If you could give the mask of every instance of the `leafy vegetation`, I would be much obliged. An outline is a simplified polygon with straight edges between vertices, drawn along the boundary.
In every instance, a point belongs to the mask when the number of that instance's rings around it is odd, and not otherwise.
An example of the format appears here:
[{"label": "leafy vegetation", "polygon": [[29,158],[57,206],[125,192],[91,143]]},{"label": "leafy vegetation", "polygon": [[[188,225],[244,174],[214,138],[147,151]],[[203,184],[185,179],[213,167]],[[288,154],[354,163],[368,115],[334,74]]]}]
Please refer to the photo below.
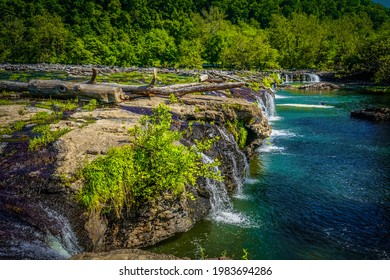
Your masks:
[{"label": "leafy vegetation", "polygon": [[98,108],[99,105],[96,99],[92,99],[87,103],[89,104],[84,105],[83,108],[85,110],[92,111],[97,108]]},{"label": "leafy vegetation", "polygon": [[78,106],[78,99],[62,101],[60,100],[49,99],[51,100],[41,102],[34,105],[37,107],[53,110],[56,112],[72,111],[76,109]]},{"label": "leafy vegetation", "polygon": [[41,124],[55,123],[59,121],[62,115],[62,112],[61,115],[60,115],[56,113],[51,113],[43,111],[44,112],[39,112],[34,115],[31,119],[34,123]]},{"label": "leafy vegetation", "polygon": [[101,212],[114,211],[119,218],[125,209],[130,209],[134,206],[138,206],[147,201],[154,199],[166,189],[176,195],[183,193],[186,185],[196,185],[196,179],[200,176],[221,180],[220,174],[213,168],[219,163],[204,164],[201,156],[194,147],[187,147],[177,143],[183,135],[179,132],[170,130],[172,117],[166,104],[161,104],[154,110],[152,115],[141,118],[140,125],[129,130],[132,143],[126,146],[113,148],[104,156],[99,157],[84,167],[81,172],[84,182],[84,186],[78,196],[82,204],[92,211]]},{"label": "leafy vegetation", "polygon": [[358,74],[362,77],[377,81],[388,82],[390,9],[367,0],[332,1],[316,0],[255,0],[219,0],[205,1],[183,0],[155,0],[151,1],[119,0],[102,0],[98,1],[86,0],[33,0],[22,1],[12,0],[0,0],[0,62],[29,63],[101,64],[123,66],[153,66],[199,68],[205,64],[240,69],[310,68],[343,70],[347,74]]},{"label": "leafy vegetation", "polygon": [[245,148],[248,134],[248,132],[246,128],[244,123],[239,121],[236,118],[233,122],[229,121],[225,123],[225,125],[227,129],[234,137],[240,149],[244,149]]},{"label": "leafy vegetation", "polygon": [[24,121],[18,121],[9,127],[0,128],[0,135],[11,134],[15,132],[23,129],[27,123]]},{"label": "leafy vegetation", "polygon": [[53,142],[66,133],[70,131],[70,129],[68,128],[53,130],[50,129],[50,125],[46,124],[47,125],[39,125],[33,128],[32,132],[40,135],[31,139],[29,143],[29,150],[35,151],[41,147],[45,146],[50,143]]}]

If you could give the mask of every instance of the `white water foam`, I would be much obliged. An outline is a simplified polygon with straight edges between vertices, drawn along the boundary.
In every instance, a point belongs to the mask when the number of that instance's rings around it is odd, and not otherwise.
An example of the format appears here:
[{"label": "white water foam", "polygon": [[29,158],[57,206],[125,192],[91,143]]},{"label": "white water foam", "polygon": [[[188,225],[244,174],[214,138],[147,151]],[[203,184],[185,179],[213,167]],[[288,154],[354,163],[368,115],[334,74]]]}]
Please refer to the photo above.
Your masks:
[{"label": "white water foam", "polygon": [[305,73],[304,76],[304,82],[307,82],[316,83],[320,82],[320,77],[318,75],[309,73]]},{"label": "white water foam", "polygon": [[272,132],[272,137],[291,137],[296,136],[296,134],[288,130],[282,130],[284,129],[279,130],[273,129]]},{"label": "white water foam", "polygon": [[277,106],[286,106],[290,107],[307,108],[334,108],[334,106],[327,105],[323,105],[307,104],[277,104]]},{"label": "white water foam", "polygon": [[[214,221],[227,224],[236,225],[242,227],[255,227],[256,225],[249,220],[244,214],[236,212],[233,208],[232,204],[230,200],[225,186],[223,182],[220,182],[206,178],[207,188],[210,192],[211,196],[210,195],[211,211],[209,217],[211,219]],[[214,160],[202,153],[202,158],[205,163],[210,163]],[[214,168],[217,170],[217,167]]]},{"label": "white water foam", "polygon": [[286,99],[291,97],[281,95],[275,94],[275,99]]},{"label": "white water foam", "polygon": [[282,120],[283,118],[279,116],[271,116],[273,117],[269,117],[268,120],[270,122]]},{"label": "white water foam", "polygon": [[248,178],[245,179],[245,183],[248,184],[253,185],[259,183],[259,180],[257,179],[248,177]]},{"label": "white water foam", "polygon": [[285,150],[285,148],[283,147],[275,146],[272,144],[264,144],[256,150],[259,152],[265,153],[276,152],[280,152]]},{"label": "white water foam", "polygon": [[269,120],[270,117],[276,116],[274,99],[273,95],[266,91],[263,91],[262,93],[264,98],[260,97],[255,96],[258,104],[258,107],[261,108],[262,111],[268,120]]}]

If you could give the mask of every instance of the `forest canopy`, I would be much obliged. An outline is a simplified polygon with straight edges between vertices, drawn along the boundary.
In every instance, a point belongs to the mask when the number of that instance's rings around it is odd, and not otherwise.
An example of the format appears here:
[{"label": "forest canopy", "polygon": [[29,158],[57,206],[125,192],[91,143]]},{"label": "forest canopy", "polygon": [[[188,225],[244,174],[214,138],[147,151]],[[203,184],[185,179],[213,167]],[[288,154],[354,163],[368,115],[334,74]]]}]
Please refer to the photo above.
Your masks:
[{"label": "forest canopy", "polygon": [[363,76],[376,81],[389,82],[390,56],[390,9],[367,0],[195,0],[37,0],[0,0],[0,63],[27,63],[101,64],[106,65],[200,68],[205,64],[229,68],[262,70],[284,68],[312,68],[328,70],[341,70]]}]

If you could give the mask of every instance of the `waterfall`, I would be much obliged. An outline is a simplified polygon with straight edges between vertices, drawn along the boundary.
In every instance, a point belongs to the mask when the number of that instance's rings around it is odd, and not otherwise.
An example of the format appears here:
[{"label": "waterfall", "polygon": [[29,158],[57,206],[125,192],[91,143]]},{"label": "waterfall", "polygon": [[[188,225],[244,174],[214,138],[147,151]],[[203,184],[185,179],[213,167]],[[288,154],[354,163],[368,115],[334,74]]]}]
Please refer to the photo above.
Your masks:
[{"label": "waterfall", "polygon": [[265,91],[265,90],[261,92],[261,97],[255,96],[259,107],[261,108],[264,114],[268,120],[272,117],[276,116],[274,97],[274,96],[267,91]]},{"label": "waterfall", "polygon": [[[210,217],[213,221],[244,226],[249,224],[246,217],[241,214],[234,211],[224,183],[212,179],[206,178],[206,187],[210,193],[210,198],[211,208]],[[202,153],[202,159],[204,163],[212,163],[214,160]],[[215,171],[219,171],[218,167],[215,167]]]},{"label": "waterfall", "polygon": [[[232,209],[232,205],[229,198],[226,188],[223,182],[221,182],[208,178],[206,178],[206,186],[210,192],[211,196],[210,198],[211,206],[211,215],[213,216],[217,215],[222,212],[225,212]],[[208,164],[213,162],[215,161],[203,153],[202,154],[202,159],[204,163]],[[214,171],[219,171],[218,167],[214,167]]]},{"label": "waterfall", "polygon": [[0,239],[4,239],[4,243],[0,249],[0,259],[66,259],[73,255],[82,251],[78,244],[77,238],[71,227],[70,223],[65,217],[41,204],[30,201],[25,201],[17,198],[7,197],[8,201],[12,204],[15,209],[19,209],[21,213],[9,211],[1,207],[1,200],[0,203],[0,218],[2,221],[2,227],[0,231]]},{"label": "waterfall", "polygon": [[234,146],[234,151],[233,153],[232,151],[228,152],[228,155],[232,162],[233,172],[232,176],[236,187],[236,196],[242,196],[242,191],[243,181],[241,178],[240,180],[241,174],[239,174],[238,167],[236,159],[234,152],[236,152],[235,153],[239,154],[242,159],[243,160],[245,165],[244,169],[245,175],[246,176],[249,171],[249,164],[247,160],[246,156],[239,148],[237,143],[232,135],[225,132],[224,128],[218,127],[217,128],[218,130],[223,139],[224,140],[230,143]]},{"label": "waterfall", "polygon": [[[312,83],[320,82],[320,79],[318,75],[309,73],[305,73],[305,75],[304,73],[305,81],[311,82]],[[306,78],[307,77],[309,78]]]},{"label": "waterfall", "polygon": [[289,79],[288,74],[285,74],[285,83],[288,83],[289,81]]}]

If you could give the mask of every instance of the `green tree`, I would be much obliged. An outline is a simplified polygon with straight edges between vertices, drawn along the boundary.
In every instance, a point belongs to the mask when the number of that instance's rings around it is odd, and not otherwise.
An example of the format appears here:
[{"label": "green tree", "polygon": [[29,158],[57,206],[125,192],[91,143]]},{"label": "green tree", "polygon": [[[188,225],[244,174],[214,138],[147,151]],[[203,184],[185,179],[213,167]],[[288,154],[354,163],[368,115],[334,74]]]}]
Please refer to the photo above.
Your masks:
[{"label": "green tree", "polygon": [[178,51],[173,37],[169,35],[167,31],[162,29],[153,29],[147,33],[139,38],[138,44],[140,60],[141,65],[148,66],[158,66],[156,67],[165,66],[174,66],[178,59]]},{"label": "green tree", "polygon": [[61,19],[58,15],[52,15],[45,12],[43,14],[37,15],[30,19],[31,24],[27,31],[26,38],[28,42],[28,46],[29,62],[47,62],[52,63],[61,62],[66,55],[66,45],[69,39],[69,32],[65,27]]},{"label": "green tree", "polygon": [[24,49],[26,46],[25,34],[27,29],[25,25],[23,20],[10,16],[5,18],[1,21],[0,28],[0,62],[11,62],[15,63],[19,62],[23,62],[27,59],[24,53]]},{"label": "green tree", "polygon": [[257,69],[262,70],[267,69],[278,68],[277,59],[278,51],[272,48],[269,42],[267,34],[264,30],[258,29],[247,24],[241,23],[239,27],[232,27],[227,36],[227,46],[222,50],[221,59],[224,67],[239,69]]},{"label": "green tree", "polygon": [[184,40],[186,39],[182,40],[178,47],[179,51],[179,60],[178,65],[179,67],[188,68],[201,68],[203,63],[203,59],[202,59],[201,55],[203,51],[203,47],[199,39],[191,40]]}]

